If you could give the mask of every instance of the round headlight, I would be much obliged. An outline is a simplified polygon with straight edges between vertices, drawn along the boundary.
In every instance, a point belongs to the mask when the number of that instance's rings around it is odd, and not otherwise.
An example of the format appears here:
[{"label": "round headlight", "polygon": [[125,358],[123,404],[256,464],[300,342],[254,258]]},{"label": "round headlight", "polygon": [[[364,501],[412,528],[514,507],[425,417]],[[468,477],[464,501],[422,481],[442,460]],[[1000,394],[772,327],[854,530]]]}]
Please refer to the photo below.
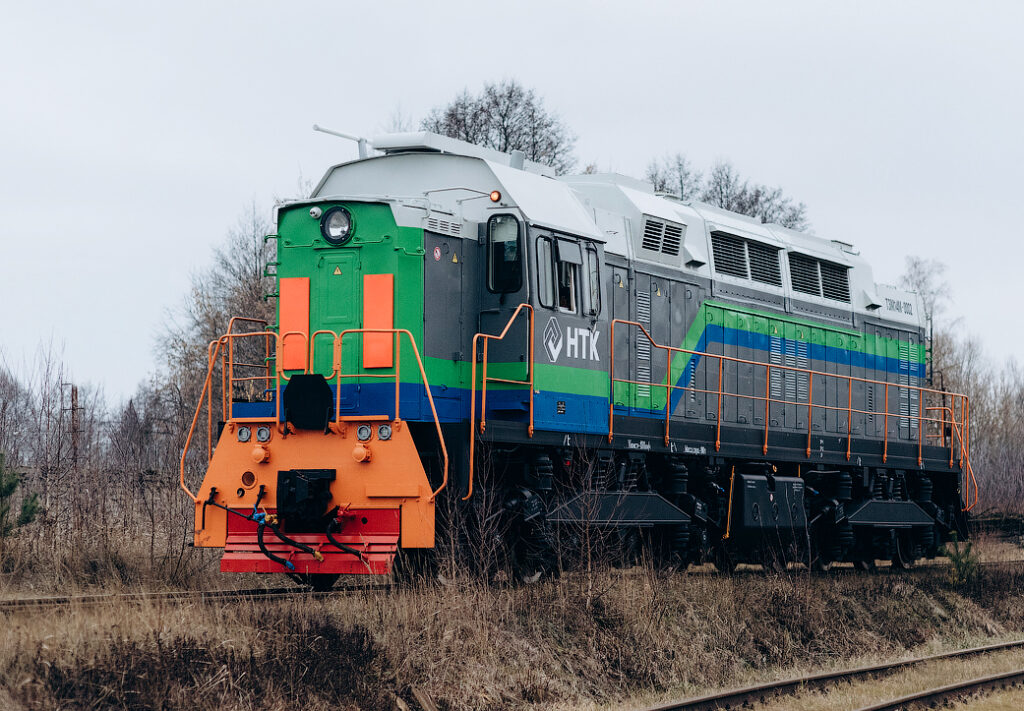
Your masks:
[{"label": "round headlight", "polygon": [[378,426],[377,436],[379,440],[386,441],[390,439],[392,434],[392,429],[390,425],[386,424],[382,424]]},{"label": "round headlight", "polygon": [[321,231],[325,240],[332,245],[339,246],[348,241],[352,235],[352,215],[343,207],[334,207],[325,213],[321,221]]},{"label": "round headlight", "polygon": [[365,424],[360,424],[357,428],[356,434],[359,441],[365,441],[369,440],[372,435],[372,429],[369,425]]},{"label": "round headlight", "polygon": [[267,442],[270,438],[271,432],[269,427],[263,426],[259,426],[256,431],[256,438],[258,442]]},{"label": "round headlight", "polygon": [[251,437],[251,431],[249,427],[241,426],[243,427],[239,427],[237,434],[238,441],[244,443],[249,441]]}]

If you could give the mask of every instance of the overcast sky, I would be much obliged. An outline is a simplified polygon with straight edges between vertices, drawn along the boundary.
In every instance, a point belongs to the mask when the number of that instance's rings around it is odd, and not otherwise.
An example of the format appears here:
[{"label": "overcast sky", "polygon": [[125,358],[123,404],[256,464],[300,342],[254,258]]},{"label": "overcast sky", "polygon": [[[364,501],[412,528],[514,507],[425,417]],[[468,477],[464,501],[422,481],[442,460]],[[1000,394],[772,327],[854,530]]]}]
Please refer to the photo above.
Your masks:
[{"label": "overcast sky", "polygon": [[666,2],[576,3],[554,2],[205,2],[85,2],[5,3],[0,28],[0,305],[0,351],[17,366],[44,341],[59,342],[77,379],[103,385],[112,396],[126,395],[153,371],[155,336],[219,241],[253,202],[269,216],[274,196],[295,195],[300,179],[316,181],[329,165],[356,157],[354,145],[310,131],[313,122],[369,137],[385,129],[397,108],[415,120],[465,87],[477,91],[485,81],[512,77],[535,89],[576,133],[579,162],[638,176],[652,157],[679,150],[701,168],[727,158],[747,177],[777,186],[804,203],[816,234],[857,244],[883,283],[897,280],[909,253],[947,262],[956,312],[999,361],[1024,347],[1016,290],[1024,279],[1018,212],[1024,177],[1024,42],[1020,41],[1024,4],[1016,2]]}]

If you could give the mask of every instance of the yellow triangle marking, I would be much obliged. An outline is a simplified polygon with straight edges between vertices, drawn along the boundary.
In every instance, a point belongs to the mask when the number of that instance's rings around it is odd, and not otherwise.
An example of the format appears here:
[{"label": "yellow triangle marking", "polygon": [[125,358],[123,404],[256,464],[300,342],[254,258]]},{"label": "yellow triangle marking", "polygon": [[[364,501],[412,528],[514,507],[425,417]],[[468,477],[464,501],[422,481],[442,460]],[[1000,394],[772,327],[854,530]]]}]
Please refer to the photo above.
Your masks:
[{"label": "yellow triangle marking", "polygon": [[453,252],[453,257],[452,262],[454,263],[458,263],[457,254],[454,254]]},{"label": "yellow triangle marking", "polygon": [[342,273],[340,269],[340,266],[336,266],[334,271],[333,274],[334,275],[341,275]]}]

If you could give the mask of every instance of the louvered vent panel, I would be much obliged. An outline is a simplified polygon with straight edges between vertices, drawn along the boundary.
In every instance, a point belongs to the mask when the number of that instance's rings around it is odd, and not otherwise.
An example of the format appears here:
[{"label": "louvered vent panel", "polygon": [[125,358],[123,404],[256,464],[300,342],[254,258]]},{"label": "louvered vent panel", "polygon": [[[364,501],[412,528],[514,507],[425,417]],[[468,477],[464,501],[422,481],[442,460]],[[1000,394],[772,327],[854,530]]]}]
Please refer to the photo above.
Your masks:
[{"label": "louvered vent panel", "polygon": [[461,223],[447,220],[435,217],[429,217],[426,221],[426,226],[428,230],[445,235],[457,237],[461,236]]},{"label": "louvered vent panel", "polygon": [[662,239],[665,229],[665,224],[656,220],[648,219],[645,222],[641,247],[645,249],[656,252],[661,251],[662,243]]},{"label": "louvered vent panel", "polygon": [[664,231],[664,238],[661,251],[665,254],[672,256],[678,256],[682,242],[683,232],[683,226],[670,223],[666,223]]},{"label": "louvered vent panel", "polygon": [[[797,402],[802,403],[808,402],[810,397],[809,382],[809,374],[805,372],[796,372],[797,390]],[[809,343],[800,339],[796,345],[797,352],[796,367],[801,368],[809,368]]]},{"label": "louvered vent panel", "polygon": [[[771,369],[770,392],[771,399],[782,399],[785,374],[786,371],[779,369]],[[777,335],[770,336],[770,349],[769,360],[771,364],[779,365],[783,365],[783,339]]]},{"label": "louvered vent panel", "polygon": [[824,297],[830,299],[847,303],[851,302],[848,272],[848,267],[823,261],[820,264],[823,292]]},{"label": "louvered vent panel", "polygon": [[[898,345],[898,384],[905,386],[910,386],[910,343],[901,340]],[[909,436],[909,432],[911,408],[910,387],[900,387],[899,392],[899,406],[901,418],[900,422],[901,436]]]},{"label": "louvered vent panel", "polygon": [[782,286],[781,271],[779,261],[779,250],[770,246],[748,241],[747,246],[751,278],[755,281],[776,286]]},{"label": "louvered vent panel", "polygon": [[[640,330],[636,329],[637,380],[643,382],[651,382],[651,344],[649,340]],[[651,325],[651,295],[648,289],[638,289],[636,296],[636,303],[637,321],[642,324],[649,330]],[[637,393],[638,397],[650,397],[650,385],[637,385]]]},{"label": "louvered vent panel", "polygon": [[[784,349],[784,365],[794,369],[797,365],[797,353],[796,342],[791,339],[785,339],[783,343]],[[792,403],[796,401],[796,390],[797,384],[794,370],[785,371],[785,398],[788,402]]]},{"label": "louvered vent panel", "polygon": [[735,236],[722,233],[712,233],[712,246],[716,272],[742,278],[749,278],[747,266],[747,260],[744,240]]},{"label": "louvered vent panel", "polygon": [[795,291],[817,296],[821,296],[820,280],[817,260],[797,253],[789,253],[789,259],[792,287]]}]

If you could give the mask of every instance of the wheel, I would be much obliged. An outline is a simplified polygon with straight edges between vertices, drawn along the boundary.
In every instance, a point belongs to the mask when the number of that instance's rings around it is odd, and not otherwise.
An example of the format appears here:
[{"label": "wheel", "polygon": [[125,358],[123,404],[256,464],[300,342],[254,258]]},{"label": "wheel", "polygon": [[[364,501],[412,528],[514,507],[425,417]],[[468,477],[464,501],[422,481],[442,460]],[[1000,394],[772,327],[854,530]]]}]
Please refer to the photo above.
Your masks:
[{"label": "wheel", "polygon": [[893,552],[891,560],[893,568],[906,570],[913,568],[916,561],[915,550],[915,546],[910,533],[897,533],[894,539],[893,546]]},{"label": "wheel", "polygon": [[395,582],[408,583],[416,582],[421,579],[431,579],[435,566],[434,549],[399,549],[392,566],[392,575]]},{"label": "wheel", "polygon": [[833,561],[824,558],[819,555],[812,560],[811,565],[811,569],[816,572],[824,573],[830,571],[833,565]]},{"label": "wheel", "polygon": [[736,568],[736,562],[734,556],[722,545],[715,547],[714,558],[714,563],[716,568],[721,572],[729,574],[733,573]]},{"label": "wheel", "polygon": [[340,577],[340,574],[303,574],[290,576],[301,585],[307,586],[311,588],[313,592],[325,592],[329,591]]},{"label": "wheel", "polygon": [[612,546],[613,564],[616,568],[627,569],[634,566],[641,559],[642,551],[642,542],[639,532],[636,528],[618,528],[612,535]]},{"label": "wheel", "polygon": [[762,553],[762,567],[766,573],[781,573],[787,571],[787,562],[782,552],[770,547]]}]

